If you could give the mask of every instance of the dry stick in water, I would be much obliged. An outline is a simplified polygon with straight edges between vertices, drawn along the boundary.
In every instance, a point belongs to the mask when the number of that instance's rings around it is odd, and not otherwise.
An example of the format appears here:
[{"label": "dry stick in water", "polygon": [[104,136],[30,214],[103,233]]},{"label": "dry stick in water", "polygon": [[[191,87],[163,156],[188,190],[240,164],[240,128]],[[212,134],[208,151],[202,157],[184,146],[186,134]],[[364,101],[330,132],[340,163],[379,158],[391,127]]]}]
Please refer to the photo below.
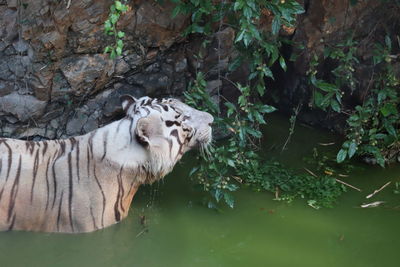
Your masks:
[{"label": "dry stick in water", "polygon": [[381,191],[391,183],[391,181],[389,181],[380,188],[376,190],[372,193],[365,197],[368,199],[372,197],[376,194],[380,192]]},{"label": "dry stick in water", "polygon": [[[336,181],[351,188],[360,192],[362,191],[362,190],[358,188],[343,181],[337,178],[335,178]],[[305,170],[313,176],[317,178],[319,177],[314,173],[308,169],[304,167]]]},{"label": "dry stick in water", "polygon": [[345,182],[339,179],[335,178],[336,181],[351,188],[356,190],[360,192],[362,191],[362,190]]}]

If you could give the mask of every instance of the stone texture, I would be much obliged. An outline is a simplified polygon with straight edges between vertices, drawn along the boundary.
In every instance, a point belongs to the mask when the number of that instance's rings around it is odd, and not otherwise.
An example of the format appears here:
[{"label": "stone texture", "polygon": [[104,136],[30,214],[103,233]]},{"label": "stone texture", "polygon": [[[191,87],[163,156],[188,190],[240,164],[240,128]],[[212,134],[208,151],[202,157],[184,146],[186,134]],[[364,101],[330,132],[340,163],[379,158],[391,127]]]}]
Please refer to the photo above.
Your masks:
[{"label": "stone texture", "polygon": [[18,118],[22,123],[32,118],[33,119],[40,117],[43,113],[46,106],[46,102],[38,100],[34,97],[30,95],[20,95],[16,92],[0,97],[0,115],[11,114]]},{"label": "stone texture", "polygon": [[114,64],[112,60],[108,59],[108,56],[100,54],[92,55],[75,56],[66,58],[61,61],[60,68],[70,87],[74,94],[79,95],[89,92],[94,89],[98,89],[104,86],[114,71],[113,64]]}]

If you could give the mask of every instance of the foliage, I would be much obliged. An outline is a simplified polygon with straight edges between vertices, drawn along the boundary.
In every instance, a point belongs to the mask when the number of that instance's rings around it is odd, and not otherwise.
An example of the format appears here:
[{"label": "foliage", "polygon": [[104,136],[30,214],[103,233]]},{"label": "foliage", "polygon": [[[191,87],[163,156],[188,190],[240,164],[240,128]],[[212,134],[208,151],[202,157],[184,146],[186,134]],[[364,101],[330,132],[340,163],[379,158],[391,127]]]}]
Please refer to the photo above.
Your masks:
[{"label": "foliage", "polygon": [[317,68],[319,66],[318,57],[314,54],[310,64],[310,69],[308,73],[311,85],[314,87],[312,100],[315,106],[325,111],[329,108],[336,112],[341,112],[342,97],[346,89],[350,89],[351,93],[355,90],[357,82],[354,76],[355,66],[360,62],[355,55],[357,43],[352,38],[348,38],[345,41],[334,45],[328,45],[324,51],[324,60],[330,59],[336,63],[336,67],[332,71],[333,77],[331,77],[329,82],[323,79],[318,79],[317,76],[318,73]]},{"label": "foliage", "polygon": [[114,4],[111,5],[108,19],[104,22],[104,29],[106,34],[114,37],[115,44],[109,45],[105,47],[104,53],[110,53],[110,59],[114,59],[122,54],[122,50],[124,45],[123,40],[125,33],[116,29],[117,23],[122,13],[126,12],[128,10],[128,6],[124,4],[120,1],[114,1]]},{"label": "foliage", "polygon": [[[216,203],[223,201],[230,207],[234,207],[234,199],[230,193],[239,189],[238,184],[245,184],[257,189],[257,191],[263,190],[277,194],[275,199],[289,202],[297,198],[307,199],[307,204],[314,208],[330,207],[345,189],[331,177],[332,173],[323,172],[319,178],[305,173],[299,174],[275,161],[265,161],[255,152],[258,148],[257,140],[262,136],[258,126],[264,124],[264,115],[274,111],[273,107],[256,103],[250,103],[247,98],[249,93],[249,87],[244,88],[238,85],[238,89],[242,92],[242,98],[236,106],[229,102],[225,102],[226,116],[216,116],[216,127],[221,132],[230,132],[229,138],[217,146],[210,147],[208,153],[201,157],[202,162],[191,171],[190,176],[196,175],[197,180],[203,189],[211,194],[213,199],[207,202],[209,208],[217,208]],[[187,103],[196,107],[203,107],[203,109],[216,115],[221,114],[219,108],[206,91],[206,82],[203,75],[200,71],[196,80],[185,94]],[[316,156],[313,161],[321,162]],[[322,165],[326,167],[328,165],[325,161]]]},{"label": "foliage", "polygon": [[[385,163],[396,156],[400,149],[399,133],[400,119],[399,107],[400,103],[399,90],[399,79],[395,74],[393,60],[396,56],[391,55],[392,47],[392,41],[390,37],[386,36],[383,44],[377,43],[373,52],[372,62],[374,69],[365,99],[362,104],[356,106],[347,119],[348,128],[345,140],[337,155],[337,161],[342,162],[347,158],[351,158],[356,155],[372,157],[380,166],[384,167]],[[334,111],[340,113],[342,110],[340,106],[341,98],[346,90],[351,95],[359,83],[354,76],[355,66],[360,63],[356,54],[357,50],[357,43],[350,38],[344,42],[332,47],[327,47],[324,52],[324,57],[333,60],[337,67],[332,70],[333,77],[327,77],[334,82],[328,82],[324,80],[320,80],[316,78],[317,73],[318,61],[316,56],[312,62],[309,72],[311,83],[321,91],[315,91],[313,95],[313,102],[316,107],[326,110],[329,106]]]},{"label": "foliage", "polygon": [[[210,192],[215,201],[219,202],[223,199],[232,209],[234,205],[234,198],[228,193],[238,189],[238,187],[233,181],[237,181],[242,182],[242,178],[238,177],[239,172],[246,167],[250,160],[259,160],[259,156],[253,151],[257,149],[256,142],[262,135],[259,129],[259,125],[265,124],[264,115],[275,110],[273,107],[259,103],[250,102],[250,87],[246,86],[237,85],[241,93],[236,107],[232,102],[225,102],[226,110],[226,117],[218,116],[221,112],[219,107],[210,97],[206,90],[206,82],[203,74],[199,72],[194,83],[185,94],[186,103],[195,107],[211,112],[216,117],[215,121],[216,127],[220,132],[231,133],[227,141],[217,146],[211,146],[202,158],[201,164],[192,170],[191,175],[196,173],[199,183],[203,185],[204,190]],[[215,207],[215,203],[209,200],[208,207]]]},{"label": "foliage", "polygon": [[[247,84],[235,84],[224,77],[227,82],[231,82],[237,88],[239,95],[236,103],[226,102],[222,108],[217,103],[225,101],[221,97],[215,102],[211,99],[206,90],[206,77],[203,73],[199,72],[195,81],[189,88],[185,95],[187,103],[198,108],[211,112],[216,118],[216,127],[221,132],[229,134],[226,141],[209,149],[202,158],[202,163],[193,170],[192,174],[196,173],[199,182],[206,191],[210,192],[214,201],[208,201],[208,207],[216,207],[215,202],[225,201],[230,207],[234,207],[234,200],[230,193],[238,188],[237,183],[246,183],[247,175],[250,171],[257,172],[251,169],[252,163],[262,161],[255,151],[258,149],[258,144],[262,135],[259,129],[260,125],[265,124],[264,115],[273,112],[275,108],[262,104],[258,99],[266,93],[265,78],[274,78],[270,67],[277,62],[286,71],[286,62],[279,52],[282,41],[277,35],[283,25],[287,27],[294,27],[296,15],[304,12],[301,6],[295,0],[277,1],[240,0],[234,1],[191,0],[185,1],[173,0],[177,5],[172,15],[182,14],[191,14],[191,23],[184,34],[202,34],[210,37],[216,29],[220,30],[226,24],[236,29],[235,46],[240,53],[229,66],[229,71],[233,71],[244,62],[249,65],[250,73]],[[270,30],[262,30],[263,16],[273,14],[273,20]]]},{"label": "foliage", "polygon": [[301,198],[306,200],[309,206],[318,209],[321,207],[332,207],[333,204],[346,188],[342,185],[338,184],[334,178],[327,174],[317,177],[304,173],[300,174],[286,167],[275,161],[262,162],[253,160],[245,166],[246,168],[242,170],[242,175],[247,177],[246,183],[261,188],[270,192],[275,193],[276,200],[282,200],[290,202],[297,198]]}]

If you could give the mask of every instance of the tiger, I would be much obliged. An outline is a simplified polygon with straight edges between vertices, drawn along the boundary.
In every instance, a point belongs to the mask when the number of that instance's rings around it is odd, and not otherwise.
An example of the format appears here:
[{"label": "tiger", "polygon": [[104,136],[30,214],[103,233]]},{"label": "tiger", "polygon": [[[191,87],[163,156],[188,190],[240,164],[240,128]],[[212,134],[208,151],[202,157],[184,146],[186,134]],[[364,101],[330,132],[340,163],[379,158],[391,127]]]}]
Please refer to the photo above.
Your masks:
[{"label": "tiger", "polygon": [[161,99],[146,97],[136,98],[130,95],[123,95],[121,99],[123,118],[83,135],[64,139],[40,141],[27,141],[8,138],[0,138],[0,231],[14,230],[65,233],[82,233],[95,231],[117,223],[127,217],[132,200],[140,185],[153,183],[159,180],[172,170],[175,164],[180,160],[184,153],[196,147],[206,148],[212,140],[212,130],[213,116],[206,112],[200,111],[174,98]]}]

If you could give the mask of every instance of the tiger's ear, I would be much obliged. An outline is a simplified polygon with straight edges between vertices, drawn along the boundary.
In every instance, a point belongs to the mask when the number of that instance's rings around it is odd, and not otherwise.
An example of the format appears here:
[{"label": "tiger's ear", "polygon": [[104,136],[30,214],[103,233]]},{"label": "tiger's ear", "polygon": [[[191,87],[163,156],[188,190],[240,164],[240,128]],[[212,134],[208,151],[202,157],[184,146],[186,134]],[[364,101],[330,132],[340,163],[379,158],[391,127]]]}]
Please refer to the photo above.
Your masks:
[{"label": "tiger's ear", "polygon": [[150,146],[151,145],[156,142],[157,136],[161,136],[162,134],[162,127],[160,119],[156,116],[152,115],[145,117],[139,119],[137,123],[135,132],[138,143],[146,147]]},{"label": "tiger's ear", "polygon": [[126,112],[127,112],[131,105],[135,103],[137,100],[137,99],[130,95],[122,95],[120,98],[122,106],[123,111]]}]

